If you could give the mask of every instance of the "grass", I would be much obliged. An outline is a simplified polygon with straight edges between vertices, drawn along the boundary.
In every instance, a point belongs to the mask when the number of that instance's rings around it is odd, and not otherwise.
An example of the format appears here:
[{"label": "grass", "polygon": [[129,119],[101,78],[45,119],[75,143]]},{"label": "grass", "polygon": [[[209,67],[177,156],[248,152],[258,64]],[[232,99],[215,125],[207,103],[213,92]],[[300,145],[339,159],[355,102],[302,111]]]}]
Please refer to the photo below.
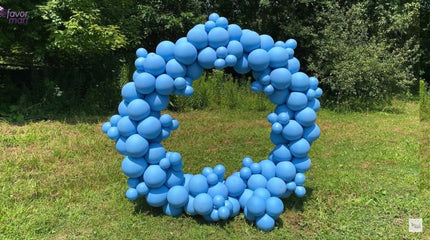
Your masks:
[{"label": "grass", "polygon": [[[311,151],[312,167],[306,174],[307,195],[303,198],[290,197],[285,202],[285,211],[276,222],[275,230],[267,233],[260,231],[241,214],[232,220],[216,223],[206,223],[199,218],[185,215],[175,218],[165,216],[160,209],[151,208],[142,201],[130,202],[125,198],[126,178],[121,171],[122,157],[114,150],[114,144],[100,130],[101,124],[109,117],[100,117],[96,123],[92,121],[40,121],[19,126],[0,121],[0,239],[242,239],[417,239],[430,238],[429,215],[430,211],[429,182],[421,178],[428,175],[429,138],[430,132],[429,121],[419,121],[419,102],[397,102],[392,111],[361,113],[338,113],[323,109],[318,112],[318,122],[323,134],[313,145]],[[184,160],[184,172],[199,173],[205,165],[213,167],[220,162],[226,166],[228,174],[239,169],[242,157],[249,156],[258,161],[266,158],[273,146],[269,140],[270,124],[265,120],[268,112],[221,110],[217,111],[197,111],[170,114],[180,121],[180,128],[167,140],[163,142],[167,150],[180,152]],[[422,218],[424,222],[424,233],[408,233],[408,218]]]}]

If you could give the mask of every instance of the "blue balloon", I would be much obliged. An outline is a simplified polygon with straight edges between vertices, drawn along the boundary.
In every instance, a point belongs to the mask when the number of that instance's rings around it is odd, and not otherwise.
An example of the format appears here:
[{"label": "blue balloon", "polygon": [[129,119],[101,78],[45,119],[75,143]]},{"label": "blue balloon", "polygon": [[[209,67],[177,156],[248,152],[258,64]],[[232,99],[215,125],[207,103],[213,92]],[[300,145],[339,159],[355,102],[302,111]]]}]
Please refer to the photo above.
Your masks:
[{"label": "blue balloon", "polygon": [[156,54],[157,54],[162,57],[165,61],[166,62],[174,58],[174,49],[175,45],[173,42],[169,41],[163,41],[159,43],[156,48]]},{"label": "blue balloon", "polygon": [[188,66],[187,70],[187,74],[186,74],[191,80],[195,80],[201,77],[203,73],[203,69],[198,62],[194,62],[194,63]]},{"label": "blue balloon", "polygon": [[161,74],[165,71],[165,60],[160,55],[153,53],[149,53],[146,59],[143,64],[144,64],[145,71],[155,76],[157,76]]},{"label": "blue balloon", "polygon": [[216,185],[209,187],[207,193],[211,196],[213,197],[217,195],[221,195],[225,198],[229,197],[228,196],[228,190],[227,186],[223,183],[222,182],[218,182]]},{"label": "blue balloon", "polygon": [[290,89],[293,91],[301,92],[305,92],[309,89],[310,83],[309,77],[304,73],[302,72],[298,72],[291,75],[291,84]]},{"label": "blue balloon", "polygon": [[287,141],[285,138],[283,138],[281,134],[276,134],[272,132],[271,131],[270,138],[270,139],[274,145],[284,144],[288,142]]},{"label": "blue balloon", "polygon": [[219,70],[224,69],[226,66],[226,61],[224,59],[220,58],[216,59],[214,63],[214,67]]},{"label": "blue balloon", "polygon": [[205,30],[206,32],[210,32],[210,30],[216,27],[216,25],[215,21],[212,21],[210,20],[206,22],[205,25]]},{"label": "blue balloon", "polygon": [[275,90],[273,86],[269,84],[269,85],[264,86],[263,89],[264,93],[269,96],[273,95],[275,91]]},{"label": "blue balloon", "polygon": [[[180,185],[184,185],[185,180],[186,180],[184,175],[182,171],[176,171],[172,169],[173,170],[169,170],[167,174],[167,177],[165,185],[169,188]],[[188,189],[187,190],[188,192]]]},{"label": "blue balloon", "polygon": [[163,212],[167,215],[175,217],[179,216],[184,210],[183,206],[178,208],[173,206],[169,203],[164,205],[163,206]]},{"label": "blue balloon", "polygon": [[267,188],[271,195],[274,196],[279,197],[285,193],[287,189],[285,181],[280,178],[276,177],[273,177],[269,179],[267,183]]},{"label": "blue balloon", "polygon": [[294,57],[288,60],[288,62],[287,67],[288,65],[288,70],[289,70],[291,74],[293,74],[299,71],[300,67],[300,63],[298,59]]},{"label": "blue balloon", "polygon": [[282,132],[282,136],[286,139],[290,141],[296,140],[300,139],[303,135],[303,127],[295,120],[290,120],[288,124],[283,128]]},{"label": "blue balloon", "polygon": [[294,164],[289,161],[281,161],[283,162],[279,162],[276,166],[276,176],[280,178],[285,181],[290,181],[294,179],[296,172],[296,170]]},{"label": "blue balloon", "polygon": [[308,156],[301,158],[293,158],[292,162],[296,168],[297,172],[302,173],[308,171],[311,166],[311,161]]},{"label": "blue balloon", "polygon": [[144,158],[133,158],[128,156],[123,159],[121,167],[124,174],[131,178],[137,178],[141,176],[144,172],[146,169],[148,165],[145,160]]},{"label": "blue balloon", "polygon": [[259,163],[252,163],[250,167],[249,168],[251,169],[251,173],[253,174],[257,174],[261,173],[261,167]]},{"label": "blue balloon", "polygon": [[270,58],[270,67],[275,68],[286,67],[288,63],[289,55],[286,49],[282,47],[273,47],[268,51]]},{"label": "blue balloon", "polygon": [[149,193],[149,189],[145,183],[144,182],[140,182],[136,187],[136,189],[139,195],[141,195],[145,196]]},{"label": "blue balloon", "polygon": [[139,95],[136,89],[135,84],[134,82],[127,82],[122,88],[121,94],[122,94],[123,99],[129,103],[130,102],[135,99],[139,98]]},{"label": "blue balloon", "polygon": [[248,210],[249,213],[256,217],[261,216],[265,213],[266,205],[265,200],[261,197],[254,195],[250,198],[249,198],[246,204],[246,206]]},{"label": "blue balloon", "polygon": [[309,80],[309,88],[315,90],[318,88],[319,81],[318,80],[316,77],[310,77]]},{"label": "blue balloon", "polygon": [[276,146],[273,151],[272,150],[274,160],[278,161],[279,162],[286,161],[290,161],[292,156],[291,155],[290,150],[289,150],[287,145],[283,144],[280,144]]},{"label": "blue balloon", "polygon": [[148,166],[143,176],[143,178],[146,184],[149,188],[158,188],[162,187],[165,182],[166,182],[167,176],[166,172],[158,165],[151,165],[149,166]]},{"label": "blue balloon", "polygon": [[209,47],[206,47],[206,48],[200,51],[198,55],[198,61],[202,68],[208,69],[214,67],[214,63],[217,58],[216,57],[216,52],[213,48]]},{"label": "blue balloon", "polygon": [[310,144],[303,138],[299,139],[290,143],[290,149],[291,153],[294,157],[301,158],[307,156],[307,155],[309,152],[310,148]]},{"label": "blue balloon", "polygon": [[284,209],[284,205],[281,199],[277,197],[272,197],[266,200],[266,212],[267,214],[275,219],[277,219],[283,211]]},{"label": "blue balloon", "polygon": [[242,209],[244,209],[246,206],[247,202],[252,196],[253,195],[253,191],[248,188],[246,189],[245,189],[243,193],[241,195],[239,199],[239,203]]},{"label": "blue balloon", "polygon": [[161,144],[157,143],[151,143],[149,146],[148,151],[145,156],[146,161],[150,164],[159,164],[160,160],[164,158],[166,155],[165,149],[164,148]]},{"label": "blue balloon", "polygon": [[282,124],[278,122],[276,122],[272,124],[272,132],[276,134],[280,134],[282,132],[283,128]]},{"label": "blue balloon", "polygon": [[129,116],[130,119],[135,121],[139,121],[147,117],[150,113],[150,108],[149,104],[145,101],[141,99],[135,99],[128,104],[127,108],[127,112]]},{"label": "blue balloon", "polygon": [[277,90],[275,89],[274,93],[269,96],[269,100],[273,103],[276,104],[284,104],[286,102],[287,98],[289,95],[289,91],[287,89],[281,90]]},{"label": "blue balloon", "polygon": [[146,197],[147,203],[151,206],[156,207],[160,207],[166,204],[167,204],[167,196],[168,188],[164,186],[160,186],[162,187],[150,189]]},{"label": "blue balloon", "polygon": [[204,48],[208,46],[208,36],[204,28],[198,27],[193,27],[187,34],[187,38],[188,42],[189,42],[195,46],[195,48],[199,50]]},{"label": "blue balloon", "polygon": [[256,220],[256,224],[258,228],[264,231],[269,231],[273,229],[275,224],[275,220],[270,216],[268,214],[264,214],[263,216],[257,218]]},{"label": "blue balloon", "polygon": [[212,198],[209,194],[205,193],[200,193],[195,197],[193,202],[193,206],[197,214],[202,215],[202,216],[207,215],[211,213],[213,209],[213,203]]},{"label": "blue balloon", "polygon": [[232,203],[232,210],[231,215],[232,217],[238,215],[240,211],[241,207],[240,206],[239,200],[236,198],[229,197],[228,200],[228,201]]},{"label": "blue balloon", "polygon": [[130,116],[124,116],[126,117],[122,117],[118,122],[117,127],[120,135],[126,137],[130,136],[136,133],[136,124],[128,117]]},{"label": "blue balloon", "polygon": [[320,130],[318,126],[319,125],[314,124],[309,127],[305,128],[303,134],[303,138],[307,140],[310,144],[317,139],[320,135]]},{"label": "blue balloon", "polygon": [[207,181],[206,177],[200,174],[196,174],[198,175],[194,175],[190,180],[188,185],[190,194],[195,197],[196,196],[202,193],[207,193],[209,187]]},{"label": "blue balloon", "polygon": [[304,183],[306,179],[305,175],[302,173],[297,173],[294,179],[294,183],[295,182],[297,186],[302,186]]},{"label": "blue balloon", "polygon": [[244,49],[243,48],[242,44],[238,41],[236,40],[231,40],[227,46],[228,53],[229,55],[233,55],[238,59],[242,58]]},{"label": "blue balloon", "polygon": [[120,137],[120,133],[117,127],[112,127],[107,130],[107,135],[110,139],[115,140],[119,139]]},{"label": "blue balloon", "polygon": [[288,114],[289,113],[283,112],[282,112],[278,114],[278,122],[282,124],[283,125],[285,125],[289,123],[290,118]]},{"label": "blue balloon", "polygon": [[121,137],[117,139],[115,145],[116,149],[118,152],[119,153],[123,155],[128,155],[127,150],[126,152],[126,147],[125,142],[126,144],[126,138],[122,137]]},{"label": "blue balloon", "polygon": [[[163,128],[164,127],[170,128],[172,126],[172,122],[173,118],[172,119],[171,115],[167,114],[164,114],[160,116],[159,120]],[[176,81],[178,79],[175,79],[175,83]]]},{"label": "blue balloon", "polygon": [[288,54],[288,59],[292,59],[294,55],[294,50],[291,48],[285,48]]},{"label": "blue balloon", "polygon": [[146,49],[144,48],[138,48],[136,51],[136,56],[139,57],[146,57],[148,53]]},{"label": "blue balloon", "polygon": [[263,86],[257,81],[255,81],[251,83],[251,89],[252,91],[257,93],[262,91],[263,90]]},{"label": "blue balloon", "polygon": [[174,186],[168,190],[167,196],[167,200],[170,205],[176,208],[180,208],[185,206],[187,203],[189,199],[189,195],[187,190],[186,190],[184,186]]},{"label": "blue balloon", "polygon": [[226,58],[227,54],[228,56],[228,51],[226,47],[224,46],[220,46],[222,47],[218,47],[216,50],[216,54],[218,58],[224,58],[222,59]]},{"label": "blue balloon", "polygon": [[194,208],[194,196],[193,198],[190,194],[189,196],[189,199],[187,204],[184,208],[186,212],[190,215],[195,215],[197,214]]},{"label": "blue balloon", "polygon": [[138,71],[144,71],[144,66],[143,64],[145,60],[146,59],[142,57],[138,57],[135,61],[135,66]]},{"label": "blue balloon", "polygon": [[127,110],[128,103],[124,100],[122,100],[118,106],[118,112],[121,117],[127,116],[128,115]]},{"label": "blue balloon", "polygon": [[289,87],[292,81],[292,77],[289,71],[285,68],[277,68],[271,72],[270,77],[271,83],[276,89],[281,90],[285,89]]},{"label": "blue balloon", "polygon": [[247,182],[248,186],[249,189],[254,190],[261,187],[264,188],[266,185],[267,181],[265,177],[263,175],[259,174],[254,174],[252,175],[251,175]]},{"label": "blue balloon", "polygon": [[253,160],[251,158],[247,157],[246,157],[242,159],[242,163],[243,167],[250,167],[253,162]]},{"label": "blue balloon", "polygon": [[225,184],[227,186],[229,194],[229,196],[236,197],[240,196],[243,192],[245,190],[246,186],[245,182],[239,177],[235,176],[231,176],[226,179]]},{"label": "blue balloon", "polygon": [[216,22],[217,20],[217,18],[218,20],[220,16],[216,13],[212,13],[210,14],[208,19],[211,21]]},{"label": "blue balloon", "polygon": [[133,134],[127,138],[125,148],[126,146],[126,150],[130,157],[131,156],[137,158],[144,156],[147,152],[149,147],[149,144],[147,140],[141,136],[137,134]]},{"label": "blue balloon", "polygon": [[270,113],[267,117],[268,122],[273,124],[278,121],[278,117],[276,113]]},{"label": "blue balloon", "polygon": [[212,186],[218,183],[218,176],[214,173],[213,172],[211,173],[206,176],[207,178],[208,183],[211,187]]},{"label": "blue balloon", "polygon": [[154,91],[155,89],[155,77],[152,75],[146,72],[142,72],[144,73],[139,73],[134,76],[133,78],[135,85],[136,91],[141,94],[148,94]]},{"label": "blue balloon", "polygon": [[147,139],[154,139],[158,137],[161,133],[161,129],[162,129],[161,123],[158,118],[150,116],[149,116],[138,124],[137,129],[137,131],[139,134]]},{"label": "blue balloon", "polygon": [[216,26],[221,27],[225,29],[227,29],[228,25],[228,20],[224,17],[220,17],[214,22],[216,22]]},{"label": "blue balloon", "polygon": [[241,37],[242,33],[242,31],[241,27],[235,24],[230,24],[229,26],[228,24],[228,29],[229,37],[230,41],[233,40],[239,41]]},{"label": "blue balloon", "polygon": [[301,198],[302,197],[306,194],[306,189],[302,186],[297,186],[295,190],[294,191],[294,192],[296,196]]},{"label": "blue balloon", "polygon": [[262,71],[266,69],[269,65],[269,63],[270,59],[269,54],[266,50],[259,48],[254,50],[249,54],[248,59],[248,63],[250,68],[255,71]]},{"label": "blue balloon", "polygon": [[[112,127],[110,122],[105,122],[102,126],[102,132],[106,134],[108,130]],[[119,135],[119,132],[118,133]]]},{"label": "blue balloon", "polygon": [[187,42],[183,42],[175,45],[174,54],[176,60],[181,63],[186,65],[190,65],[195,62],[195,61],[197,57],[197,49],[191,43]]},{"label": "blue balloon", "polygon": [[264,188],[258,188],[254,190],[253,196],[258,196],[264,199],[265,200],[267,200],[271,195],[268,189]]},{"label": "blue balloon", "polygon": [[135,188],[129,188],[126,192],[126,197],[130,200],[136,200],[138,197],[138,193]]},{"label": "blue balloon", "polygon": [[295,117],[296,121],[302,125],[304,127],[308,127],[312,126],[315,122],[316,118],[316,112],[311,108],[307,107],[303,109],[297,112],[296,111]]},{"label": "blue balloon", "polygon": [[187,71],[187,70],[186,66],[180,63],[175,59],[172,59],[168,61],[166,65],[166,74],[173,78],[183,77],[186,75]]},{"label": "blue balloon", "polygon": [[287,107],[293,111],[299,111],[303,109],[307,106],[308,102],[308,100],[305,94],[300,92],[291,92],[288,97],[287,100]]},{"label": "blue balloon", "polygon": [[272,37],[268,35],[264,34],[262,35],[260,35],[261,44],[261,48],[267,51],[268,51],[274,47],[274,41]]},{"label": "blue balloon", "polygon": [[215,49],[222,46],[227,46],[227,45],[229,42],[229,35],[227,30],[221,27],[216,27],[212,29],[211,29],[208,35],[209,46]]},{"label": "blue balloon", "polygon": [[249,66],[248,61],[246,57],[247,56],[242,56],[244,57],[239,58],[235,66],[234,67],[235,71],[242,74],[246,74],[247,73],[251,70]]},{"label": "blue balloon", "polygon": [[321,88],[317,88],[315,91],[315,97],[318,98],[322,95],[323,92]]},{"label": "blue balloon", "polygon": [[251,52],[251,51],[260,47],[261,40],[259,34],[253,31],[242,31],[242,35],[240,39],[240,43],[241,43],[245,52]]},{"label": "blue balloon", "polygon": [[292,39],[288,39],[285,43],[285,46],[289,48],[295,49],[297,47],[297,43],[296,40]]},{"label": "blue balloon", "polygon": [[[297,186],[295,182],[293,181],[288,182],[286,185],[287,189],[287,193],[289,191],[294,191]],[[283,194],[281,197],[284,196]]]},{"label": "blue balloon", "polygon": [[261,169],[261,173],[265,178],[270,180],[271,178],[275,177],[276,173],[276,168],[275,164],[271,161],[266,159],[260,162]]},{"label": "blue balloon", "polygon": [[223,206],[218,209],[218,214],[220,219],[225,220],[229,218],[230,216],[230,211],[227,207]]},{"label": "blue balloon", "polygon": [[160,111],[166,108],[169,102],[169,99],[167,95],[161,95],[154,92],[146,96],[145,99],[148,103],[153,111]]},{"label": "blue balloon", "polygon": [[233,55],[230,54],[226,56],[225,61],[226,66],[232,67],[233,66],[237,64],[237,57]]},{"label": "blue balloon", "polygon": [[277,40],[279,41],[276,41],[274,46],[277,47],[287,48],[286,47],[285,42],[281,41]]}]

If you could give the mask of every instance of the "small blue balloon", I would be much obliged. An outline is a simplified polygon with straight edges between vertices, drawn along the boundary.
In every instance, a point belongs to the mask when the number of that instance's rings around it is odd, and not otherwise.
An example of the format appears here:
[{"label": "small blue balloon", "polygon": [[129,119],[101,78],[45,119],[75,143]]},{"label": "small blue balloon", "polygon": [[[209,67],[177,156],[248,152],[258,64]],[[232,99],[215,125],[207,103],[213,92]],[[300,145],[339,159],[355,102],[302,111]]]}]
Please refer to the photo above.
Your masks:
[{"label": "small blue balloon", "polygon": [[248,188],[252,190],[254,190],[261,187],[265,187],[267,182],[266,178],[263,175],[259,174],[254,174],[252,175],[251,175],[247,182],[248,184]]},{"label": "small blue balloon", "polygon": [[296,121],[302,125],[304,127],[308,127],[312,126],[315,122],[316,118],[316,112],[311,108],[307,107],[297,112],[296,111],[295,117]]},{"label": "small blue balloon", "polygon": [[118,112],[121,117],[127,116],[128,115],[127,110],[128,103],[124,100],[122,100],[118,106]]},{"label": "small blue balloon", "polygon": [[214,67],[219,70],[221,70],[225,68],[226,66],[226,61],[224,59],[220,58],[219,58],[217,59],[216,59],[214,63]]},{"label": "small blue balloon", "polygon": [[[173,169],[171,170],[169,170],[167,174],[167,177],[165,185],[169,188],[171,188],[175,186],[184,185],[185,180],[186,180],[184,175],[182,171],[181,170],[177,171]],[[184,186],[187,190],[188,192],[188,189]]]},{"label": "small blue balloon", "polygon": [[291,84],[290,89],[293,91],[301,92],[305,92],[309,89],[310,83],[309,77],[304,73],[302,72],[298,72],[291,75]]},{"label": "small blue balloon", "polygon": [[172,59],[168,61],[166,65],[166,74],[173,78],[183,77],[186,75],[187,71],[187,70],[186,66],[180,63],[175,59]]},{"label": "small blue balloon", "polygon": [[156,92],[159,94],[164,95],[168,95],[174,92],[174,80],[170,76],[166,74],[162,74],[156,78]]},{"label": "small blue balloon", "polygon": [[168,188],[164,186],[162,186],[158,188],[151,188],[146,197],[146,199],[149,205],[155,207],[160,207],[166,204],[167,204],[167,196]]},{"label": "small blue balloon", "polygon": [[218,176],[214,173],[213,172],[211,173],[206,176],[207,178],[208,183],[211,187],[212,186],[218,183]]},{"label": "small blue balloon", "polygon": [[302,197],[306,194],[306,189],[302,186],[297,186],[295,190],[294,191],[294,192],[296,196],[301,198]]},{"label": "small blue balloon", "polygon": [[270,113],[267,117],[268,122],[273,124],[278,121],[278,115],[275,113]]},{"label": "small blue balloon", "polygon": [[313,124],[312,126],[305,128],[303,134],[303,138],[305,138],[310,144],[317,139],[320,135],[320,130],[318,126],[319,125]]},{"label": "small blue balloon", "polygon": [[278,105],[283,104],[286,102],[287,98],[289,95],[289,91],[287,89],[281,90],[277,90],[275,89],[274,93],[269,96],[269,100],[273,103]]},{"label": "small blue balloon", "polygon": [[258,196],[264,199],[265,200],[267,200],[271,195],[269,191],[265,188],[258,188],[254,190],[253,196]]},{"label": "small blue balloon", "polygon": [[184,210],[183,206],[178,208],[173,206],[169,203],[168,203],[164,205],[163,206],[163,212],[167,215],[174,217],[176,217],[180,215]]},{"label": "small blue balloon", "polygon": [[250,198],[249,198],[246,204],[246,206],[248,210],[249,213],[256,217],[261,216],[265,213],[266,205],[265,201],[262,197],[254,195]]},{"label": "small blue balloon", "polygon": [[[102,126],[102,131],[103,133],[107,133],[108,130],[112,127],[111,122],[105,122]],[[119,135],[119,132],[118,133]]]},{"label": "small blue balloon", "polygon": [[121,92],[122,96],[125,101],[130,102],[135,99],[139,98],[139,95],[136,89],[135,84],[134,82],[127,82],[122,88]]},{"label": "small blue balloon", "polygon": [[146,49],[144,48],[138,48],[136,51],[136,56],[139,57],[146,57],[148,53]]},{"label": "small blue balloon", "polygon": [[310,77],[309,80],[309,88],[315,90],[318,88],[319,81],[318,80],[316,77]]},{"label": "small blue balloon", "polygon": [[252,91],[257,93],[262,91],[263,90],[263,86],[257,81],[255,81],[251,83],[251,89]]},{"label": "small blue balloon", "polygon": [[139,121],[147,117],[150,113],[150,108],[149,104],[145,101],[141,99],[135,99],[128,104],[127,108],[127,112],[129,116],[130,119],[135,121]]},{"label": "small blue balloon", "polygon": [[304,93],[300,92],[291,92],[288,97],[287,100],[287,105],[290,110],[295,111],[299,111],[303,109],[307,106],[308,102],[307,96]]},{"label": "small blue balloon", "polygon": [[201,77],[203,73],[203,69],[198,62],[194,62],[193,64],[189,65],[187,69],[187,72],[186,76],[188,76],[191,80],[195,80]]},{"label": "small blue balloon", "polygon": [[285,46],[289,48],[295,49],[297,46],[297,41],[293,39],[289,39],[285,42]]},{"label": "small blue balloon", "polygon": [[267,51],[268,51],[274,47],[274,41],[272,37],[268,35],[264,34],[262,35],[260,35],[261,43],[261,48]]},{"label": "small blue balloon", "polygon": [[273,47],[268,51],[270,58],[270,67],[275,68],[286,67],[288,63],[289,55],[286,49],[282,47]]},{"label": "small blue balloon", "polygon": [[200,174],[196,174],[198,175],[194,175],[190,180],[188,184],[190,194],[195,197],[196,196],[202,193],[207,193],[209,187],[207,181],[206,177]]},{"label": "small blue balloon", "polygon": [[269,96],[273,95],[275,91],[274,87],[270,84],[263,87],[263,89],[264,93]]},{"label": "small blue balloon", "polygon": [[290,118],[287,112],[282,112],[278,114],[278,121],[280,124],[285,125],[289,123]]},{"label": "small blue balloon", "polygon": [[145,156],[146,161],[150,164],[159,164],[160,160],[164,158],[166,155],[165,149],[164,148],[161,144],[157,143],[151,143],[149,146],[148,151]]},{"label": "small blue balloon", "polygon": [[284,205],[281,199],[277,197],[272,197],[266,200],[266,210],[267,214],[275,219],[277,219],[283,211],[284,209]]},{"label": "small blue balloon", "polygon": [[248,201],[252,196],[253,195],[253,191],[247,188],[248,189],[245,189],[243,193],[241,195],[239,199],[239,203],[242,209],[244,209],[245,208]]},{"label": "small blue balloon", "polygon": [[228,25],[228,20],[224,17],[220,17],[214,22],[216,22],[216,26],[221,27],[225,29],[227,29]]},{"label": "small blue balloon", "polygon": [[269,179],[266,186],[271,195],[274,196],[278,197],[285,193],[286,189],[287,190],[286,184],[283,179],[276,177],[274,177]]},{"label": "small blue balloon", "polygon": [[287,161],[291,160],[291,154],[289,150],[287,145],[283,144],[280,144],[276,146],[273,151],[272,150],[274,160],[279,161],[277,162]]},{"label": "small blue balloon", "polygon": [[233,55],[230,54],[226,56],[225,61],[226,66],[232,67],[233,66],[237,64],[237,57]]},{"label": "small blue balloon", "polygon": [[218,214],[220,219],[225,220],[229,218],[230,216],[230,211],[227,207],[223,206],[218,209]]},{"label": "small blue balloon", "polygon": [[138,194],[142,196],[142,195],[145,196],[148,194],[149,190],[149,189],[145,183],[144,182],[140,182],[136,187],[136,189],[138,193]]},{"label": "small blue balloon", "polygon": [[271,72],[270,77],[271,83],[276,89],[281,90],[285,89],[289,87],[292,81],[292,77],[289,71],[285,68],[277,68]]},{"label": "small blue balloon", "polygon": [[288,62],[287,67],[288,65],[288,70],[289,70],[291,74],[293,74],[299,71],[300,67],[300,63],[298,59],[294,57],[288,60]]},{"label": "small blue balloon", "polygon": [[211,21],[215,21],[213,22],[217,21],[217,18],[218,20],[220,16],[216,13],[211,13],[209,16],[209,20]]},{"label": "small blue balloon", "polygon": [[187,205],[185,207],[185,211],[190,215],[195,215],[197,214],[194,208],[194,197],[190,196],[189,195],[189,199]]},{"label": "small blue balloon", "polygon": [[126,150],[126,139],[125,137],[121,137],[117,139],[115,145],[116,149],[118,152],[119,153],[123,155],[128,155],[127,151]]},{"label": "small blue balloon", "polygon": [[294,179],[294,183],[295,182],[297,186],[302,186],[304,183],[306,179],[305,175],[302,173],[297,173]]},{"label": "small blue balloon", "polygon": [[150,94],[145,97],[145,101],[147,101],[153,111],[160,111],[166,108],[169,102],[169,99],[167,95],[161,95],[154,92]]},{"label": "small blue balloon", "polygon": [[283,128],[282,124],[278,123],[280,122],[276,122],[272,124],[272,128],[271,128],[273,133],[278,134],[280,134],[282,132]]},{"label": "small blue balloon", "polygon": [[224,46],[220,46],[222,47],[218,47],[216,50],[216,54],[218,58],[224,58],[228,55],[228,51],[226,47]]},{"label": "small blue balloon", "polygon": [[146,59],[142,57],[138,57],[135,61],[135,66],[138,71],[144,71],[144,66],[143,64],[145,60]]},{"label": "small blue balloon", "polygon": [[223,183],[221,182],[219,182],[213,186],[209,187],[207,193],[213,197],[217,195],[221,195],[225,198],[229,197],[228,196],[228,190],[227,186]]},{"label": "small blue balloon", "polygon": [[138,197],[138,193],[135,188],[129,188],[126,192],[126,196],[129,200],[133,200],[132,201],[137,199]]},{"label": "small blue balloon", "polygon": [[249,66],[248,61],[246,57],[247,56],[240,57],[237,61],[236,65],[234,67],[235,71],[241,74],[245,74],[249,72],[251,70]]},{"label": "small blue balloon", "polygon": [[212,21],[210,20],[206,22],[205,25],[205,31],[207,32],[211,32],[209,31],[216,27],[216,25],[215,21]]},{"label": "small blue balloon", "polygon": [[123,159],[121,166],[122,170],[124,174],[131,178],[137,178],[141,176],[144,172],[146,169],[148,165],[145,160],[144,158],[133,158],[128,156]]},{"label": "small blue balloon", "polygon": [[225,184],[227,186],[229,194],[229,196],[236,197],[240,196],[242,194],[246,187],[246,185],[242,179],[242,178],[235,176],[231,176],[227,178]]},{"label": "small blue balloon", "polygon": [[270,179],[274,177],[276,172],[275,173],[276,168],[275,164],[271,161],[266,159],[260,162],[261,169],[261,173],[266,179]]},{"label": "small blue balloon", "polygon": [[268,67],[270,59],[269,54],[266,50],[259,48],[254,50],[249,54],[248,59],[248,63],[250,68],[255,71],[262,71]]},{"label": "small blue balloon", "polygon": [[112,127],[108,129],[107,134],[108,137],[113,140],[116,140],[120,138],[120,133],[118,128],[116,127]]},{"label": "small blue balloon", "polygon": [[206,47],[206,48],[200,51],[198,55],[198,61],[202,68],[209,69],[214,67],[214,63],[217,58],[216,57],[216,53],[214,49],[210,47]]},{"label": "small blue balloon", "polygon": [[156,54],[160,55],[166,62],[174,58],[174,49],[175,45],[173,42],[169,41],[163,41],[159,43],[156,48]]},{"label": "small blue balloon", "polygon": [[129,155],[133,157],[138,158],[144,156],[148,150],[149,145],[147,140],[138,134],[134,134],[130,136],[129,136],[126,141],[126,150]]},{"label": "small blue balloon", "polygon": [[231,40],[227,46],[228,53],[229,55],[233,55],[238,59],[242,58],[243,54],[243,48],[242,44],[238,41],[236,40]]},{"label": "small blue balloon", "polygon": [[139,134],[147,139],[154,139],[158,137],[161,133],[161,129],[162,129],[161,123],[158,118],[150,116],[151,117],[148,117],[139,123],[137,127],[137,131]]},{"label": "small blue balloon", "polygon": [[288,191],[294,191],[297,186],[295,182],[293,181],[291,181],[286,184],[287,190]]}]

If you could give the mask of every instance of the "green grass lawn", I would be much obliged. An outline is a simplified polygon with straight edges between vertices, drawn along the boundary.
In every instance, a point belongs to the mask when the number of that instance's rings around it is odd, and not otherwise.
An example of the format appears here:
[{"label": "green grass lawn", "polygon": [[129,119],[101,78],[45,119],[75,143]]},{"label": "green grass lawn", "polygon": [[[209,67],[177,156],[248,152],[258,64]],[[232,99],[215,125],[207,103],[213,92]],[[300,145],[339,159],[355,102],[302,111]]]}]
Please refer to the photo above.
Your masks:
[{"label": "green grass lawn", "polygon": [[[262,232],[241,214],[233,219],[216,223],[205,223],[201,218],[184,215],[177,218],[165,216],[160,209],[150,208],[144,201],[130,202],[125,198],[126,176],[121,173],[122,156],[117,153],[112,142],[100,130],[101,125],[108,117],[101,117],[95,121],[44,121],[17,126],[6,122],[0,122],[0,239],[210,239],[417,239],[430,238],[430,205],[429,182],[422,177],[429,176],[428,167],[430,125],[428,121],[419,122],[419,102],[396,102],[396,106],[383,112],[359,113],[337,113],[322,109],[318,113],[318,123],[323,134],[311,147],[312,168],[306,173],[308,194],[303,198],[290,197],[285,202],[285,211],[277,221],[274,231]],[[205,165],[213,167],[219,163],[225,164],[228,174],[240,169],[242,157],[248,156],[257,161],[265,160],[273,146],[269,141],[270,125],[266,120],[267,112],[245,111],[197,111],[182,113],[170,113],[180,121],[180,128],[167,140],[163,142],[167,150],[181,152],[184,163],[184,172],[199,173]],[[424,222],[424,233],[412,233],[408,232],[409,218],[422,218]]]}]

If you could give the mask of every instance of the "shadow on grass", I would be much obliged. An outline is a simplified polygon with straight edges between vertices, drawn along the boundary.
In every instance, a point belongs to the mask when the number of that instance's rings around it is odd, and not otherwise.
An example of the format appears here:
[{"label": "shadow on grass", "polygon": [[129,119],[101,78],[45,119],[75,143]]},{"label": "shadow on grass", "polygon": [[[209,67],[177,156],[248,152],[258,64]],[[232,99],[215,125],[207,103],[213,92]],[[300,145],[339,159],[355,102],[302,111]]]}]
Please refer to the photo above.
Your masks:
[{"label": "shadow on grass", "polygon": [[[302,198],[297,197],[293,194],[288,198],[283,200],[284,206],[284,212],[281,214],[284,215],[287,220],[288,226],[294,226],[300,228],[297,217],[291,217],[292,214],[298,216],[304,211],[304,203],[312,197],[313,189],[311,188],[307,188],[307,194]],[[246,221],[249,226],[256,227],[255,221],[251,221],[245,218],[242,208],[238,216],[228,218],[227,220],[221,220],[216,222],[206,221],[203,217],[199,215],[191,216],[185,213],[185,212],[178,216],[177,217],[189,216],[191,218],[197,223],[201,225],[216,226],[223,228],[227,228],[235,218],[240,218]],[[153,207],[149,205],[144,197],[142,197],[135,201],[134,214],[136,215],[140,214],[149,215],[154,217],[158,217],[166,215],[163,211],[162,207]],[[275,228],[282,228],[286,225],[280,216],[275,222]]]}]

